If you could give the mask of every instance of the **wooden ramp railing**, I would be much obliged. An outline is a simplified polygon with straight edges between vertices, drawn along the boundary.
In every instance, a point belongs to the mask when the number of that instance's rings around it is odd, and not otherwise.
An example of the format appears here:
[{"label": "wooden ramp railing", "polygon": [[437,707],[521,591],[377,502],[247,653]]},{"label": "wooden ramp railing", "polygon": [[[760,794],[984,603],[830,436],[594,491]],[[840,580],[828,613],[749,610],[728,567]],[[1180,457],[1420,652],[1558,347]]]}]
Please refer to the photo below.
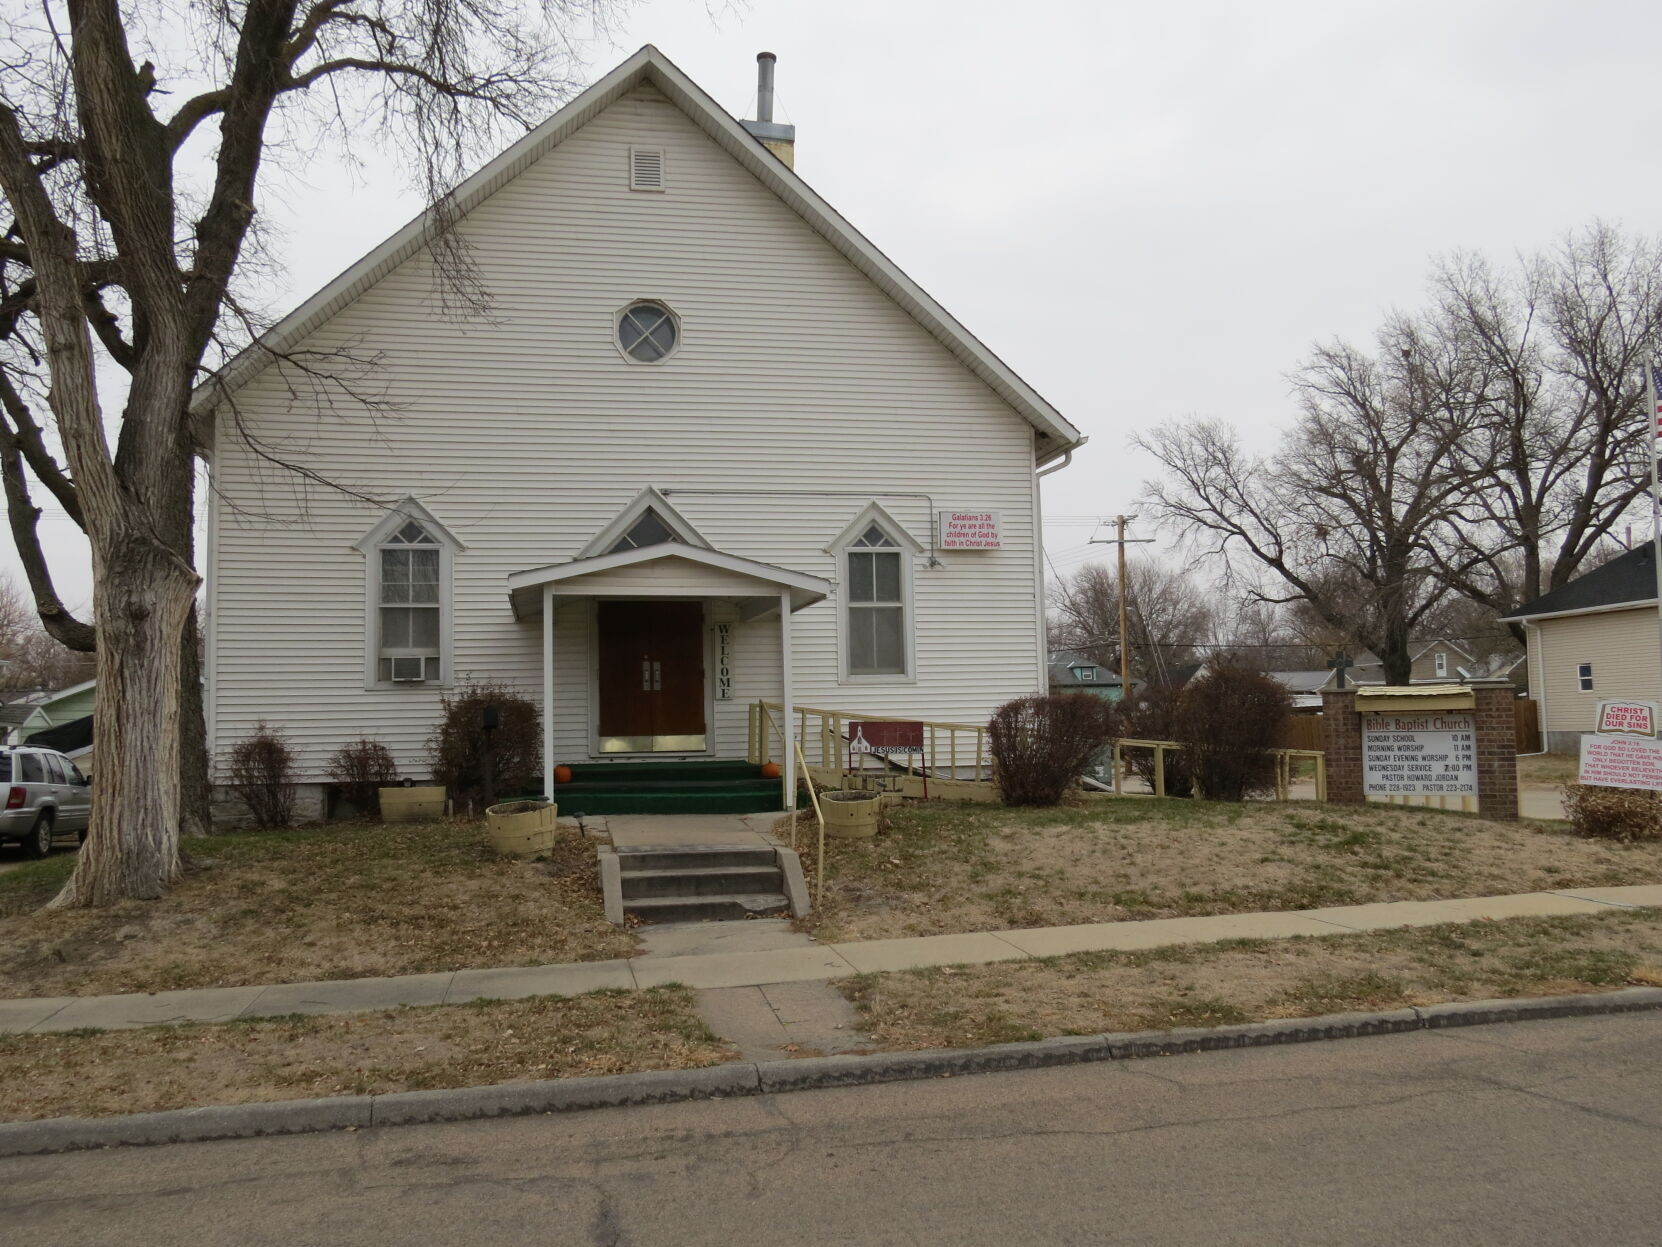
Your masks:
[{"label": "wooden ramp railing", "polygon": [[[800,769],[809,780],[830,787],[845,787],[851,770],[860,786],[882,786],[920,797],[927,782],[928,795],[982,801],[996,800],[986,725],[924,720],[924,751],[892,763],[862,754],[849,755],[847,725],[851,722],[918,722],[891,716],[799,706],[792,708]],[[1113,792],[1126,797],[1166,795],[1166,756],[1185,747],[1177,741],[1125,739],[1112,744]],[[763,764],[784,758],[783,705],[759,700],[750,706],[747,751],[748,761]],[[1326,802],[1326,758],[1320,749],[1282,748],[1271,750],[1276,759],[1276,798],[1287,801],[1301,760],[1312,764],[1316,800]],[[1152,750],[1151,792],[1138,792],[1127,788],[1125,750]]]}]

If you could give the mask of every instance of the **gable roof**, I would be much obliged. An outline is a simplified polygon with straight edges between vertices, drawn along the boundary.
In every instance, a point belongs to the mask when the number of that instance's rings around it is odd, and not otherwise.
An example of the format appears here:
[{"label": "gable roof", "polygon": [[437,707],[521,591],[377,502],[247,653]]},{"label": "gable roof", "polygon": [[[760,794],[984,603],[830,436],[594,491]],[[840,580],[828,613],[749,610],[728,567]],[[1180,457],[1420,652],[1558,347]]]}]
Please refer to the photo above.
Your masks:
[{"label": "gable roof", "polygon": [[1417,648],[1411,650],[1411,660],[1416,661],[1434,648],[1453,649],[1469,659],[1475,658],[1473,651],[1458,640],[1434,637],[1420,642],[1416,642]]},{"label": "gable roof", "polygon": [[1513,610],[1503,621],[1531,621],[1542,618],[1656,604],[1657,598],[1656,571],[1651,543],[1645,543]]},{"label": "gable roof", "polygon": [[815,576],[712,549],[672,541],[617,551],[511,573],[508,578],[510,605],[517,620],[541,612],[540,590],[546,585],[595,573],[662,560],[674,560],[749,576],[790,591],[792,613],[825,599],[832,590],[831,582]]},{"label": "gable roof", "polygon": [[[654,46],[649,43],[459,185],[452,197],[452,211],[461,218],[641,82],[650,82],[696,125],[894,301],[1041,434],[1037,460],[1043,464],[1084,443],[1081,433],[939,304]],[[270,352],[292,349],[428,242],[428,214],[422,213],[295,309],[192,392],[192,411],[202,416],[212,412],[220,399],[253,379],[272,361]]]}]

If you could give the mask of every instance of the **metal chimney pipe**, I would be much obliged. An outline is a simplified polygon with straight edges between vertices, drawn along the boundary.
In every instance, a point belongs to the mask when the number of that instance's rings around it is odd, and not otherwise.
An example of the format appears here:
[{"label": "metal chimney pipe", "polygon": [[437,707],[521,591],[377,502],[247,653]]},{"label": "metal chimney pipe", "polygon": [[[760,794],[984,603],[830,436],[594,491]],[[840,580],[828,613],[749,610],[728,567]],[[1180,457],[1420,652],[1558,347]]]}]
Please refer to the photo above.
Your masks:
[{"label": "metal chimney pipe", "polygon": [[761,122],[771,122],[773,117],[775,54],[765,51],[757,54],[758,70],[758,105],[757,120]]}]

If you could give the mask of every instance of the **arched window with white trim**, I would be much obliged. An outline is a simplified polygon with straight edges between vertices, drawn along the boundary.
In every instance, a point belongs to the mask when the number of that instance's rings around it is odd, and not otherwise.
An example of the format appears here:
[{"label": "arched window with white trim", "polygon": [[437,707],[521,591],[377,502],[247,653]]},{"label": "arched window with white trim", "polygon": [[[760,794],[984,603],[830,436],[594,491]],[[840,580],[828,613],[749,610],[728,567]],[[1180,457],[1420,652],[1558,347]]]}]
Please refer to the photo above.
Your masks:
[{"label": "arched window with white trim", "polygon": [[856,681],[911,678],[913,674],[913,626],[912,579],[913,560],[919,546],[882,508],[874,504],[855,521],[834,546],[838,556],[841,591],[841,654],[843,678]]},{"label": "arched window with white trim", "polygon": [[399,687],[448,684],[452,677],[452,596],[453,556],[461,547],[446,529],[414,499],[405,499],[357,545],[366,558],[367,620],[367,687]]}]

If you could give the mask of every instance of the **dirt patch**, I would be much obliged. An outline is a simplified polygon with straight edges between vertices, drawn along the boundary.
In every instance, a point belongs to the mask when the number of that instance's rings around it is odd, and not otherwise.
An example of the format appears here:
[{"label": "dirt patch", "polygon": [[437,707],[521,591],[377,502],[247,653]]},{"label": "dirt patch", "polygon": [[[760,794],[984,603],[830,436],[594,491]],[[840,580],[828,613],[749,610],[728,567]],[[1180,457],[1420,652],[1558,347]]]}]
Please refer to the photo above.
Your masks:
[{"label": "dirt patch", "polygon": [[[828,841],[825,903],[807,925],[821,939],[865,939],[1180,916],[1301,909],[1333,905],[1507,894],[1576,886],[1607,886],[1662,881],[1662,844],[1624,846],[1578,839],[1561,824],[1496,822],[1459,814],[1391,806],[1342,807],[1301,803],[1216,803],[1141,798],[1097,801],[1074,807],[1028,810],[950,803],[912,804],[892,811],[883,832],[869,841]],[[800,834],[805,868],[815,870],[812,836]]]},{"label": "dirt patch", "polygon": [[0,997],[139,991],[374,976],[629,956],[634,939],[604,920],[593,844],[577,835],[563,835],[550,859],[531,862],[499,858],[485,844],[479,824],[336,824],[309,830],[216,837],[189,843],[192,866],[165,898],[94,911],[41,911],[74,864],[65,854],[0,875]]},{"label": "dirt patch", "polygon": [[8,1074],[0,1086],[0,1121],[129,1113],[208,1105],[430,1089],[711,1065],[734,1059],[733,1051],[698,1020],[687,988],[656,988],[640,992],[602,992],[569,999],[553,998],[394,1010],[377,1013],[50,1035],[0,1035],[0,1060]]},{"label": "dirt patch", "polygon": [[1519,919],[1354,935],[1180,946],[1135,952],[1083,954],[1041,961],[863,976],[837,983],[862,1011],[862,1027],[881,1047],[907,1049],[982,1045],[1064,1035],[1214,1025],[1466,1000],[1589,992],[1636,984],[1662,985],[1662,915],[1654,911],[1614,911],[1609,915],[1547,919]]}]

